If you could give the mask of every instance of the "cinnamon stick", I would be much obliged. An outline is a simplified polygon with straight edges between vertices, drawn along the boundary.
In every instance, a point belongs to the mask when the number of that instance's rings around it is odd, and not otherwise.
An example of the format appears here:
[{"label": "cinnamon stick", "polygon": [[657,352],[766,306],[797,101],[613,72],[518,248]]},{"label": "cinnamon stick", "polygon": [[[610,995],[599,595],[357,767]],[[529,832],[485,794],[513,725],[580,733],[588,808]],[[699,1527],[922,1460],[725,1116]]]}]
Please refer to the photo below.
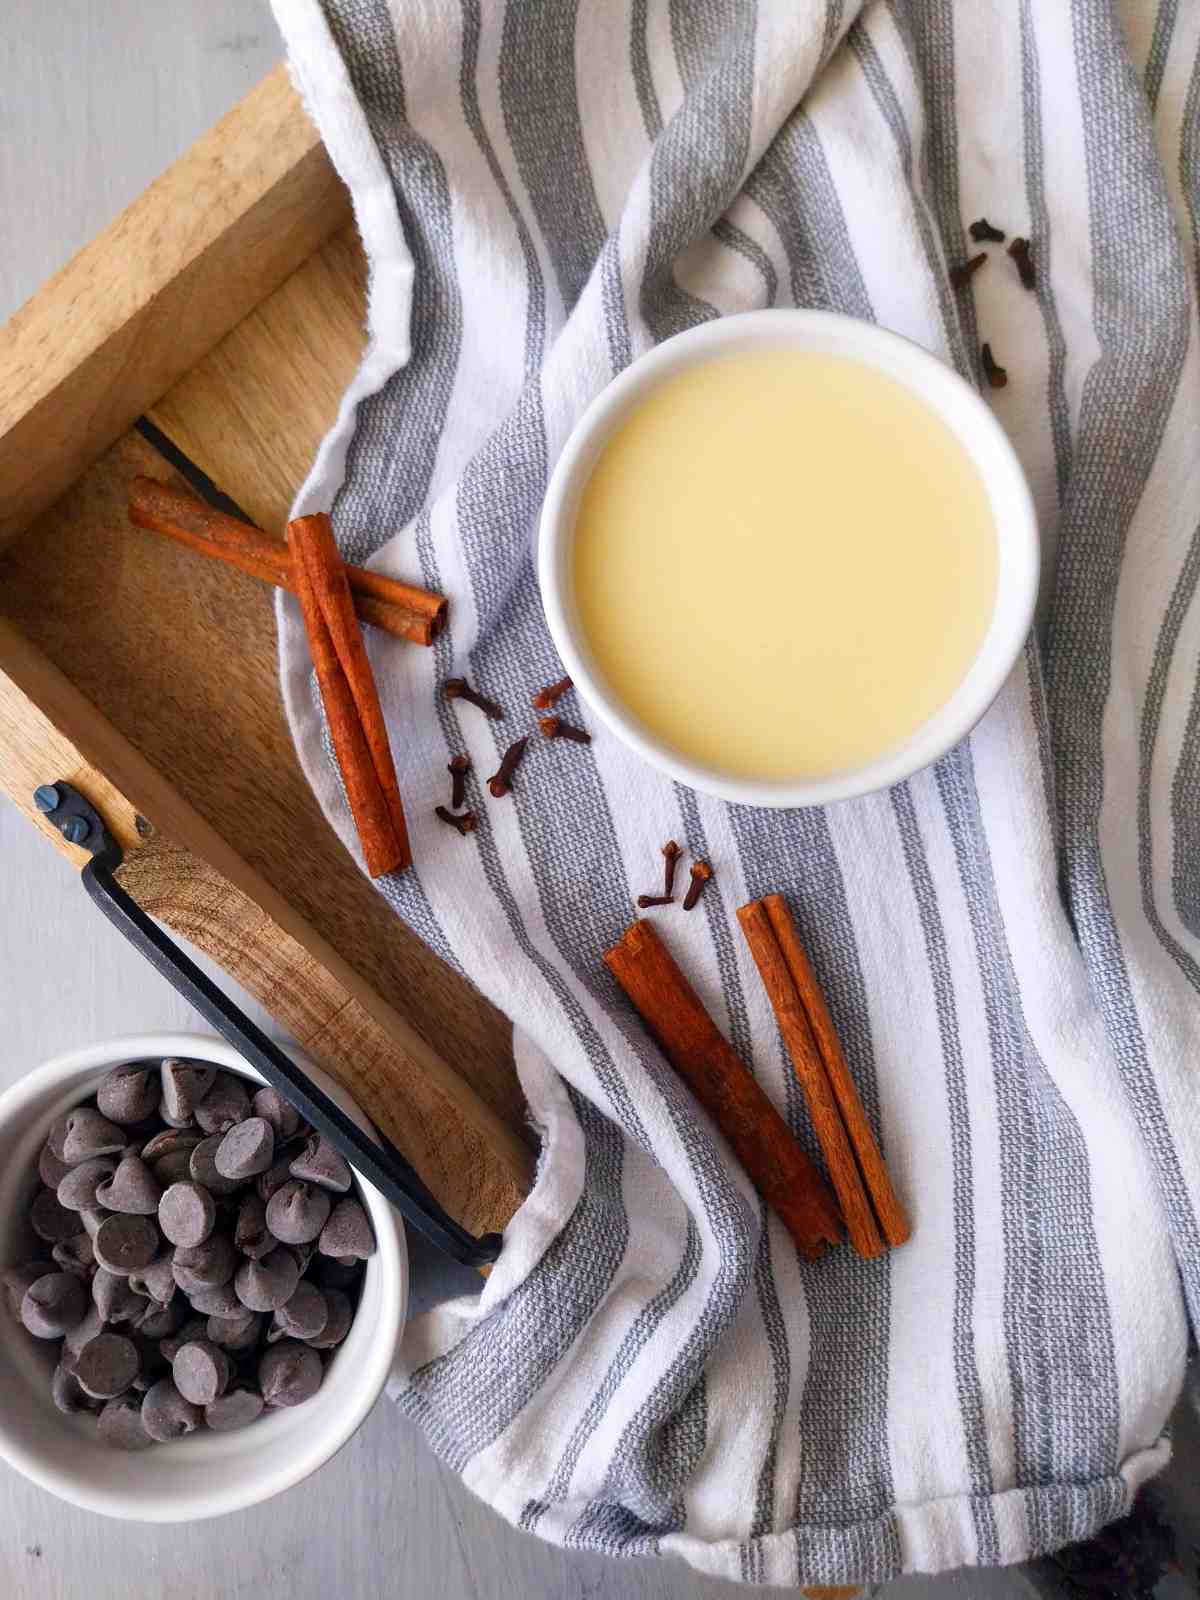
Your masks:
[{"label": "cinnamon stick", "polygon": [[411,859],[406,823],[377,691],[328,517],[322,514],[298,519],[289,524],[288,541],[307,634],[332,740],[369,874],[374,877],[409,866]]},{"label": "cinnamon stick", "polygon": [[873,1257],[882,1253],[884,1246],[829,1079],[804,1006],[779,945],[764,904],[760,900],[741,907],[736,913],[766,990],[803,1092],[831,1182],[841,1207],[852,1247],[862,1256]]},{"label": "cinnamon stick", "polygon": [[[288,547],[252,525],[218,511],[191,494],[147,477],[137,476],[129,487],[129,517],[136,525],[169,538],[198,553],[223,561],[254,577],[298,594]],[[363,568],[347,566],[345,570],[359,619],[415,643],[431,645],[446,625],[447,599]]]},{"label": "cinnamon stick", "polygon": [[797,932],[784,896],[772,893],[761,902],[806,1013],[883,1236],[892,1247],[904,1244],[911,1236],[911,1224],[893,1186],[877,1142],[854,1083],[842,1046],[818,981]]},{"label": "cinnamon stick", "polygon": [[604,956],[604,961],[669,1061],[729,1141],[739,1161],[767,1204],[776,1212],[803,1255],[815,1257],[824,1244],[837,1244],[842,1234],[835,1202],[821,1178],[760,1086],[717,1029],[697,995],[650,923],[639,919]]}]

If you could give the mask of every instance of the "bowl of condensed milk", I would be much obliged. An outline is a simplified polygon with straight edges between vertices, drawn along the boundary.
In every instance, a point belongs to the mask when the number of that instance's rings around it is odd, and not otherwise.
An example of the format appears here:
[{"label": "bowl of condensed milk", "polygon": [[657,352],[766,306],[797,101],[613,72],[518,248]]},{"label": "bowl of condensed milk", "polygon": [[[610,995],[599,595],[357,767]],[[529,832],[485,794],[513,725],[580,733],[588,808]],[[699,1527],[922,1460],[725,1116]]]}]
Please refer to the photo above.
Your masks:
[{"label": "bowl of condensed milk", "polygon": [[567,670],[584,698],[611,730],[649,762],[689,786],[738,802],[780,807],[828,803],[884,788],[927,766],[967,734],[993,701],[1017,659],[1032,622],[1038,583],[1039,543],[1033,503],[1015,452],[981,396],[944,363],[903,337],[855,319],[809,310],[767,310],[707,322],[657,346],[625,369],[589,406],[570,435],[551,476],[540,526],[539,577],[549,627]]}]

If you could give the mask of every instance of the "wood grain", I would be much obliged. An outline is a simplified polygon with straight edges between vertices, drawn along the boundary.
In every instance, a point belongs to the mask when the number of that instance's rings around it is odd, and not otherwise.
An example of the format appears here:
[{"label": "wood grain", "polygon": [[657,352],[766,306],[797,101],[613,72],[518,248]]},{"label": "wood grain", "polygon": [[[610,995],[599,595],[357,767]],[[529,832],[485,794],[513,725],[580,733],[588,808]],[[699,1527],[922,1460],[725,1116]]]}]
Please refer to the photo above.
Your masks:
[{"label": "wood grain", "polygon": [[140,436],[132,435],[111,450],[29,532],[0,554],[0,606],[128,740],[165,776],[176,790],[378,994],[394,997],[414,1026],[506,1125],[524,1138],[524,1102],[511,1060],[511,1025],[476,992],[407,931],[360,872],[325,820],[300,769],[279,701],[271,593],[254,580],[129,526],[124,511],[127,481],[141,471],[170,477],[161,459]]},{"label": "wood grain", "polygon": [[[330,1070],[394,1139],[447,1209],[473,1230],[502,1227],[524,1195],[530,1174],[529,1152],[431,1047],[337,955],[93,707],[73,684],[9,623],[0,622],[0,784],[54,844],[82,864],[83,853],[65,842],[32,808],[32,791],[40,783],[63,777],[96,803],[130,855],[121,879],[152,915],[197,944],[271,1009],[271,1014]],[[148,839],[137,819],[146,817],[165,837]]]},{"label": "wood grain", "polygon": [[[525,1141],[524,1104],[511,1062],[511,1026],[406,931],[363,877],[326,823],[297,763],[279,703],[271,594],[241,574],[215,569],[128,526],[124,508],[128,481],[138,472],[170,477],[158,455],[136,434],[126,434],[95,462],[0,555],[0,593],[5,611],[153,766],[170,779],[174,794],[274,890],[294,922],[297,941],[311,948],[305,924],[341,954],[366,992],[400,996],[415,1038],[440,1061],[453,1060],[455,1085],[501,1126],[510,1153]],[[205,349],[153,410],[154,420],[262,525],[278,529],[362,352],[366,276],[356,239],[343,229],[322,244],[310,233],[307,258],[281,283],[254,286],[261,298],[225,333],[209,319]],[[173,184],[218,150],[210,209],[235,233],[246,226],[242,216],[281,203],[243,173],[245,141],[279,139],[295,160],[273,161],[274,189],[342,224],[346,216],[296,176],[313,135],[295,124],[297,104],[273,77],[123,218],[107,249],[153,215],[168,233]],[[164,823],[168,835],[212,863],[179,828]],[[0,370],[23,348],[20,339],[0,347]],[[214,929],[209,940],[218,959],[228,931]],[[31,306],[60,298],[57,279]]]},{"label": "wood grain", "polygon": [[302,1047],[351,1091],[360,1106],[413,1164],[436,1197],[470,1230],[480,1232],[503,1227],[524,1197],[531,1173],[528,1152],[481,1110],[448,1066],[412,1035],[398,1015],[359,992],[355,994],[296,937],[278,926],[249,895],[232,886],[215,869],[158,835],[151,835],[118,874],[123,884],[150,914],[204,950],[262,1001]]},{"label": "wood grain", "polygon": [[348,220],[349,202],[283,68],[278,68],[10,319],[0,337],[0,543],[27,525],[215,343]]},{"label": "wood grain", "polygon": [[[356,371],[363,350],[366,309],[366,267],[356,233],[350,228],[327,240],[277,291],[262,301],[148,411],[151,418],[261,526],[282,535],[294,496],[309,470],[318,445],[337,414],[341,396]],[[413,571],[392,574],[418,583],[415,561]]]}]

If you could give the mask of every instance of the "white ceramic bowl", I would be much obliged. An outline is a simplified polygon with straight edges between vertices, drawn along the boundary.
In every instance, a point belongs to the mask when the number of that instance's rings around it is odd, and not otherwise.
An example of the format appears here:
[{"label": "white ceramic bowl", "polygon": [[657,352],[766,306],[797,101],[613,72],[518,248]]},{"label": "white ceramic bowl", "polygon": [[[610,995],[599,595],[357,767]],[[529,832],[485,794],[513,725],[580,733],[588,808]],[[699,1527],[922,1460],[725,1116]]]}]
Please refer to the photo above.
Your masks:
[{"label": "white ceramic bowl", "polygon": [[[57,1342],[34,1340],[0,1307],[0,1456],[40,1486],[80,1507],[114,1517],[149,1522],[178,1522],[213,1517],[258,1503],[298,1483],[331,1457],[348,1440],[373,1406],[389,1373],[408,1303],[408,1260],[401,1222],[377,1190],[358,1178],[358,1188],[375,1230],[377,1251],[367,1264],[360,1301],[350,1333],[337,1351],[318,1393],[303,1405],[266,1414],[245,1429],[223,1434],[204,1431],[133,1454],[110,1449],[97,1440],[94,1418],[63,1416],[52,1403],[49,1386]],[[261,1077],[221,1040],[194,1034],[142,1034],[86,1046],[37,1067],[0,1097],[0,1262],[6,1265],[28,1258],[31,1238],[25,1220],[40,1150],[52,1120],[91,1094],[109,1067],[130,1060],[175,1056],[207,1061],[261,1083]],[[306,1061],[304,1070],[368,1132],[372,1127],[342,1089]]]},{"label": "white ceramic bowl", "polygon": [[[811,310],[763,310],[710,321],[663,342],[626,368],[589,406],[572,431],[551,476],[540,524],[539,578],[546,617],[561,659],[582,696],[619,738],[655,766],[688,786],[737,802],[774,808],[831,803],[892,785],[934,761],[967,734],[993,701],[1017,659],[1033,619],[1040,570],[1036,517],[1023,471],[1005,434],[978,393],[945,364],[905,338],[854,318]],[[941,417],[971,457],[981,475],[992,510],[999,545],[997,593],[991,622],[976,658],[950,701],[901,745],[863,766],[815,780],[752,781],[695,764],[649,733],[611,692],[591,657],[572,595],[571,562],[574,523],[580,497],[593,467],[611,432],[652,387],[690,365],[737,351],[767,347],[835,354],[863,361],[902,384]]]}]

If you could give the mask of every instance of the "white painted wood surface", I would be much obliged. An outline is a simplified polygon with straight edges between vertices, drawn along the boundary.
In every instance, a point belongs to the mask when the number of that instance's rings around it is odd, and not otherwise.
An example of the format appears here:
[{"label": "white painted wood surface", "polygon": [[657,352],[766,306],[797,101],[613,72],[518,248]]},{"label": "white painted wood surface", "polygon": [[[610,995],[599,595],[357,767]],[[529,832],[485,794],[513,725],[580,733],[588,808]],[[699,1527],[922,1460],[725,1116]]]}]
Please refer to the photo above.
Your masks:
[{"label": "white painted wood surface", "polygon": [[[701,1600],[737,1594],[736,1587],[699,1579],[678,1566],[563,1554],[508,1528],[441,1468],[412,1427],[383,1400],[352,1442],[316,1476],[268,1505],[209,1524],[163,1528],[114,1523],[65,1506],[0,1465],[0,1595],[32,1600],[372,1600],[382,1595],[483,1600]],[[0,44],[0,322],[273,65],[281,52],[265,0],[4,0]],[[62,1048],[129,1031],[193,1026],[187,1007],[87,904],[74,873],[10,807],[0,801],[0,1088]],[[997,1600],[1029,1592],[1010,1574],[975,1574],[933,1583],[913,1579],[890,1587],[887,1600]],[[413,1249],[415,1306],[473,1287],[472,1276],[447,1267],[418,1245]]]}]

